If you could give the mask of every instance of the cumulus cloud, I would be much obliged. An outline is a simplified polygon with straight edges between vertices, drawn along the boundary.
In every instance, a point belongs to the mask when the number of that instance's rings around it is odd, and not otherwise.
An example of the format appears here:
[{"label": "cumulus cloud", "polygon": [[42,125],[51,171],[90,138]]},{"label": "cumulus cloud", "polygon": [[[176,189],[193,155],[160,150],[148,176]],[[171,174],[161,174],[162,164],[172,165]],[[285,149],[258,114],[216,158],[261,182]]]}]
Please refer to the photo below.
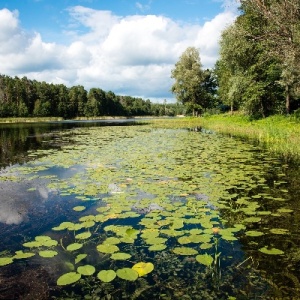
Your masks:
[{"label": "cumulus cloud", "polygon": [[[68,9],[70,20],[68,26],[68,30],[64,32],[71,41],[68,45],[63,45],[56,43],[45,43],[38,32],[29,33],[24,31],[20,25],[18,12],[5,9],[0,10],[0,40],[1,44],[0,53],[0,73],[13,76],[25,76],[34,79],[57,83],[63,83],[69,86],[80,84],[86,88],[99,87],[105,90],[111,90],[118,94],[125,94],[158,101],[173,98],[169,91],[172,84],[170,77],[171,70],[181,54],[188,46],[194,46],[200,49],[200,54],[203,66],[207,68],[213,67],[218,55],[218,42],[221,31],[235,19],[236,13],[230,9],[226,9],[212,20],[206,21],[203,25],[180,23],[164,16],[154,15],[146,15],[118,16],[109,11],[96,10],[81,6],[75,6]],[[137,2],[136,6],[142,9],[147,9]]]}]

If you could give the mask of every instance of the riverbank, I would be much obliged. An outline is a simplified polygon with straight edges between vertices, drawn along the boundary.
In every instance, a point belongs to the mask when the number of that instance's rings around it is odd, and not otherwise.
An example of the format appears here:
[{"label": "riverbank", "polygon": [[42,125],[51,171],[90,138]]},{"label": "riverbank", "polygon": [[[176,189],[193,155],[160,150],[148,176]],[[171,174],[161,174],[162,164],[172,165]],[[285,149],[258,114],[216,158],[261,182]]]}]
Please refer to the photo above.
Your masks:
[{"label": "riverbank", "polygon": [[155,126],[163,125],[165,127],[195,127],[199,126],[221,133],[239,137],[247,138],[258,143],[272,152],[280,155],[286,159],[291,159],[300,160],[300,121],[292,117],[278,116],[273,116],[259,120],[251,120],[247,117],[238,115],[223,114],[196,118],[182,118],[178,119],[156,120],[150,122]]}]

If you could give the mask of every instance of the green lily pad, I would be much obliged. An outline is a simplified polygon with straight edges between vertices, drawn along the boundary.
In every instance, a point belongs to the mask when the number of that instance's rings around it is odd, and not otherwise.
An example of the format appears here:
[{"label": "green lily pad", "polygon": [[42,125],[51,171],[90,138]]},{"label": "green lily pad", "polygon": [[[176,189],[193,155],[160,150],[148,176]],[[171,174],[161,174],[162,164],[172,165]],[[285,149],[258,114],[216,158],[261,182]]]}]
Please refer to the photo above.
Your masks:
[{"label": "green lily pad", "polygon": [[58,253],[56,251],[48,250],[43,250],[45,251],[40,251],[39,254],[41,257],[50,258],[56,256]]},{"label": "green lily pad", "polygon": [[119,238],[114,237],[110,237],[106,239],[103,243],[103,244],[107,244],[116,245],[120,243],[121,242]]},{"label": "green lily pad", "polygon": [[164,244],[153,244],[155,245],[151,245],[148,249],[150,251],[161,251],[167,248],[168,247]]},{"label": "green lily pad", "polygon": [[64,274],[57,279],[57,285],[62,286],[72,284],[76,282],[81,278],[81,274],[74,272],[69,272]]},{"label": "green lily pad", "polygon": [[69,245],[68,245],[66,249],[69,251],[74,251],[79,249],[83,247],[83,244],[77,243],[73,243]]},{"label": "green lily pad", "polygon": [[44,244],[42,242],[36,241],[33,241],[24,243],[23,242],[23,246],[26,247],[31,248],[40,247]]},{"label": "green lily pad", "polygon": [[84,206],[77,206],[72,208],[74,209],[72,210],[80,212],[81,211],[85,210],[87,208]]},{"label": "green lily pad", "polygon": [[135,281],[139,276],[139,274],[134,270],[130,268],[124,268],[122,269],[118,269],[116,273],[119,278],[130,281]]},{"label": "green lily pad", "polygon": [[101,244],[97,246],[97,250],[102,253],[111,254],[116,252],[119,251],[119,247],[115,245],[107,244]]},{"label": "green lily pad", "polygon": [[13,258],[11,257],[4,257],[0,258],[0,266],[4,266],[12,263],[13,262]]},{"label": "green lily pad", "polygon": [[270,229],[270,231],[271,233],[281,235],[290,234],[290,233],[287,229],[279,228],[272,228],[274,229]]},{"label": "green lily pad", "polygon": [[110,270],[102,270],[98,273],[97,277],[102,281],[105,282],[110,282],[115,279],[116,275],[118,275],[114,272],[116,271]]},{"label": "green lily pad", "polygon": [[43,243],[43,242],[51,240],[52,239],[48,236],[37,236],[36,235],[35,240]]},{"label": "green lily pad", "polygon": [[265,254],[272,255],[281,255],[285,253],[281,250],[276,248],[269,248],[265,246],[265,247],[259,249],[259,251]]},{"label": "green lily pad", "polygon": [[200,249],[204,250],[209,249],[213,247],[213,244],[209,243],[204,243],[200,245]]},{"label": "green lily pad", "polygon": [[132,255],[125,253],[119,252],[117,253],[113,253],[110,258],[116,260],[126,260],[130,258],[131,256]]},{"label": "green lily pad", "polygon": [[211,263],[212,265],[214,259],[213,258],[211,255],[207,254],[202,254],[204,255],[198,255],[196,256],[196,260],[200,263],[207,266],[211,266]]},{"label": "green lily pad", "polygon": [[141,277],[153,271],[154,270],[154,266],[153,264],[149,262],[148,263],[142,262],[138,262],[140,263],[136,263],[132,268],[134,270],[138,273],[139,277]]},{"label": "green lily pad", "polygon": [[79,263],[81,261],[88,256],[86,255],[88,254],[78,254],[75,259],[75,264]]},{"label": "green lily pad", "polygon": [[82,275],[89,276],[95,273],[96,270],[94,266],[90,265],[83,265],[85,266],[80,266],[77,268],[77,272]]},{"label": "green lily pad", "polygon": [[291,213],[294,211],[291,209],[285,208],[281,208],[277,210],[277,212],[282,213]]},{"label": "green lily pad", "polygon": [[173,249],[173,251],[175,254],[182,255],[194,255],[198,254],[198,251],[192,248],[186,247],[177,247]]},{"label": "green lily pad", "polygon": [[16,253],[13,258],[16,259],[23,259],[31,257],[35,255],[35,253],[27,252],[19,251],[14,252]]},{"label": "green lily pad", "polygon": [[257,231],[251,230],[253,231],[249,230],[251,231],[247,231],[244,233],[248,236],[253,237],[258,237],[264,235],[264,233],[259,231]]},{"label": "green lily pad", "polygon": [[82,240],[87,239],[91,237],[91,232],[87,231],[76,235],[75,236],[76,239],[80,239]]}]

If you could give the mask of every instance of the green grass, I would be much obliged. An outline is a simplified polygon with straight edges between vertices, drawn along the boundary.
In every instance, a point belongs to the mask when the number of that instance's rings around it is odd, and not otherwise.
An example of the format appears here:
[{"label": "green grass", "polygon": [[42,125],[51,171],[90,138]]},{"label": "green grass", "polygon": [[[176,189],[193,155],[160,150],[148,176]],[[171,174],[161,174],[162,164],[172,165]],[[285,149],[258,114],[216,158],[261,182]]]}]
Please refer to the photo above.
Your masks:
[{"label": "green grass", "polygon": [[294,117],[277,116],[273,116],[260,120],[251,120],[247,117],[239,115],[234,115],[224,114],[222,115],[216,115],[198,118],[186,118],[174,119],[154,120],[150,122],[154,125],[152,126],[176,127],[188,127],[190,128],[199,126],[221,133],[249,139],[258,143],[272,152],[278,154],[287,159],[300,159],[300,123]]},{"label": "green grass", "polygon": [[0,123],[29,123],[40,122],[57,121],[61,121],[64,119],[60,117],[20,117],[18,118],[0,118]]}]

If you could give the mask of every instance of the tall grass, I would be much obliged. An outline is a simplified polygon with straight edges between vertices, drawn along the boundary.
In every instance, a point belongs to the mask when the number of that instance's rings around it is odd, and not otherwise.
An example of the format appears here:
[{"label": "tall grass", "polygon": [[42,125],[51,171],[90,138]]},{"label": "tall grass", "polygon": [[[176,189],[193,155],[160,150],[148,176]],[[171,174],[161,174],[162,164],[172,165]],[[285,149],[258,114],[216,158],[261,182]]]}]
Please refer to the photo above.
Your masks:
[{"label": "tall grass", "polygon": [[247,116],[224,114],[222,115],[216,115],[197,118],[181,118],[170,120],[154,120],[150,122],[154,125],[152,126],[176,127],[194,127],[199,126],[221,133],[249,139],[258,143],[272,152],[278,154],[287,159],[300,159],[300,122],[296,119],[292,117],[278,116],[273,116],[260,120],[250,120]]}]

